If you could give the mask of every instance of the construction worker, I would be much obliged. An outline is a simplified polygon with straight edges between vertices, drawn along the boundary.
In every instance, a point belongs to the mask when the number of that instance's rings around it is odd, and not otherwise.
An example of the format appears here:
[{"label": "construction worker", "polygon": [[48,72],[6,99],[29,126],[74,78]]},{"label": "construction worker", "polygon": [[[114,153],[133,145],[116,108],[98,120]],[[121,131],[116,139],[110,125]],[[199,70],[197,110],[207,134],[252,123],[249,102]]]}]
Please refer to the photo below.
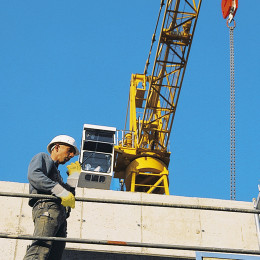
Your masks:
[{"label": "construction worker", "polygon": [[[29,205],[33,207],[32,212],[34,224],[34,236],[41,237],[66,237],[68,210],[75,207],[75,190],[81,170],[79,162],[72,163],[67,166],[68,170],[68,174],[67,183],[64,183],[57,166],[67,163],[67,162],[79,153],[75,140],[71,137],[66,135],[57,136],[48,144],[47,149],[50,154],[44,153],[40,153],[34,156],[30,162],[28,170],[29,190],[30,194],[43,194],[54,195],[58,198],[48,199],[41,199],[31,198],[29,201]],[[57,260],[62,259],[62,255],[65,247],[65,242],[36,240],[32,242],[31,246],[27,250],[24,260],[29,260],[38,259],[42,260],[46,259]]]}]

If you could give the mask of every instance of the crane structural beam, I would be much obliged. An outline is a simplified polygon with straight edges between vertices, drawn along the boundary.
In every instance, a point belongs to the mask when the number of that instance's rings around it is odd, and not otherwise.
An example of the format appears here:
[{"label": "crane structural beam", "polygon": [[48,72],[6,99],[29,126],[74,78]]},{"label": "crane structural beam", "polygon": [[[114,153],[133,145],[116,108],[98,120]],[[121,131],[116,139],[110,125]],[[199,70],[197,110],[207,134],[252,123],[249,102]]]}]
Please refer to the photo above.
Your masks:
[{"label": "crane structural beam", "polygon": [[[151,49],[145,67],[145,74],[133,74],[131,78],[129,100],[129,107],[126,122],[129,121],[129,131],[115,148],[116,155],[115,166],[115,178],[124,179],[126,184],[126,190],[152,193],[169,194],[168,179],[168,168],[170,159],[169,144],[170,135],[186,68],[202,0],[167,0],[165,7],[164,14],[161,15],[162,3],[157,21],[161,20],[161,30],[153,35],[152,45],[154,43],[154,39],[158,39],[153,67],[150,75],[148,75]],[[150,162],[150,166],[146,168],[146,163],[149,157]]]}]

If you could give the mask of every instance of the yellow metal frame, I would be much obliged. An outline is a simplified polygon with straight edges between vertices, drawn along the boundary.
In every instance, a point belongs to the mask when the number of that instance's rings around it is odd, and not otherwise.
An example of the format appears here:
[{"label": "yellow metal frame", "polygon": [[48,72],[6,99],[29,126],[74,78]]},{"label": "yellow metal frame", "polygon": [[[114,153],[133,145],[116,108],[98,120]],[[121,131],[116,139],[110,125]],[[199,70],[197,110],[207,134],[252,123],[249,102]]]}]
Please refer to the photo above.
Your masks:
[{"label": "yellow metal frame", "polygon": [[126,176],[125,180],[126,188],[132,192],[140,191],[148,193],[153,193],[156,189],[156,193],[164,194],[169,195],[168,175],[169,173],[166,166],[163,162],[156,158],[148,157],[139,157],[131,162],[128,166],[126,170]]},{"label": "yellow metal frame", "polygon": [[[126,191],[169,194],[168,169],[170,154],[168,148],[170,135],[184,75],[200,8],[202,0],[167,0],[164,14],[154,63],[151,76],[144,74],[133,74],[131,80],[129,98],[129,134],[125,135],[124,139],[119,145],[115,147],[116,156],[115,165],[115,178],[121,178],[125,180],[126,187]],[[149,64],[149,57],[145,67],[145,74]]]}]

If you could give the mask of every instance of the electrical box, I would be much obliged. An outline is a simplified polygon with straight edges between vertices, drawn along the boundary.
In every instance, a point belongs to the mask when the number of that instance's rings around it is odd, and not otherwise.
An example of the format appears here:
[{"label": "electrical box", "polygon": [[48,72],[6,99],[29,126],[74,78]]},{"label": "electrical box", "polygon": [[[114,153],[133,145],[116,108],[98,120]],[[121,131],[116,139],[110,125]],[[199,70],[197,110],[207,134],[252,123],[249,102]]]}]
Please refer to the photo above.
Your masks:
[{"label": "electrical box", "polygon": [[115,136],[116,128],[103,126],[84,124],[79,159],[82,169],[79,179],[78,183],[78,187],[87,188],[106,189],[110,189],[110,186],[113,173],[114,154]]}]

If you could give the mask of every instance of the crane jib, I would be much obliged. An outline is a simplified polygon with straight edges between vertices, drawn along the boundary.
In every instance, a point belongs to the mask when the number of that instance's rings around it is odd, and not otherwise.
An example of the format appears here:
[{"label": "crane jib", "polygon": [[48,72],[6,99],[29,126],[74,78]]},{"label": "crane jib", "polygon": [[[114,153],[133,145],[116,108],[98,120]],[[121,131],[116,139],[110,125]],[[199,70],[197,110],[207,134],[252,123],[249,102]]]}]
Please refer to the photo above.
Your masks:
[{"label": "crane jib", "polygon": [[[162,13],[162,6],[161,4],[155,31],[152,38],[152,45],[157,41],[157,47],[154,57],[153,67],[149,68],[152,47],[151,46],[143,74],[133,74],[131,78],[129,98],[129,107],[126,122],[129,121],[129,131],[124,130],[124,137],[115,148],[116,154],[115,171],[114,178],[124,179],[126,190],[134,192],[143,192],[150,193],[169,194],[168,169],[170,159],[169,144],[169,140],[176,110],[182,85],[199,13],[202,0],[168,0]],[[161,29],[157,32],[157,27],[159,20],[161,23]]]}]

